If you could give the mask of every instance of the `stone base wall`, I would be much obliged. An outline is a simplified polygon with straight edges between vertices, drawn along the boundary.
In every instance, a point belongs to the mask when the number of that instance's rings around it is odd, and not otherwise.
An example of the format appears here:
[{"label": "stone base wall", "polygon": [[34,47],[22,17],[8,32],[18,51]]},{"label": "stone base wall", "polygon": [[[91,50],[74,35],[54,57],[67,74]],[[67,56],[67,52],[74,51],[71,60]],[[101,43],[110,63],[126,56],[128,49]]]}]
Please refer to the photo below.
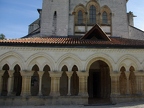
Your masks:
[{"label": "stone base wall", "polygon": [[31,105],[36,106],[51,105],[75,105],[88,104],[88,97],[74,96],[61,96],[57,97],[45,96],[47,97],[43,96],[38,96],[22,97],[10,97],[6,96],[8,97],[0,97],[0,106],[15,106],[13,105],[18,106],[25,106],[29,105],[27,106]]},{"label": "stone base wall", "polygon": [[120,103],[131,102],[140,101],[144,101],[144,96],[142,95],[126,95],[120,96],[122,95],[118,96],[113,96],[111,97],[111,101],[113,104]]}]

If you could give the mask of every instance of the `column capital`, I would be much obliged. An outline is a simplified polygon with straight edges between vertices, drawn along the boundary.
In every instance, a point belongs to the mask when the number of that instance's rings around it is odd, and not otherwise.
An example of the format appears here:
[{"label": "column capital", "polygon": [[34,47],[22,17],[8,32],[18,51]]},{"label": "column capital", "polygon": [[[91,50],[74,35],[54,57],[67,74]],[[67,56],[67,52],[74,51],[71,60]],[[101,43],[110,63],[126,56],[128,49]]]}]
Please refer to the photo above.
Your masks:
[{"label": "column capital", "polygon": [[8,70],[9,76],[12,77],[14,73],[14,70]]},{"label": "column capital", "polygon": [[35,71],[20,71],[21,75],[24,76],[32,76],[34,72]]},{"label": "column capital", "polygon": [[66,71],[66,73],[69,79],[70,77],[71,79],[71,77],[73,73],[73,71]]},{"label": "column capital", "polygon": [[130,73],[129,72],[125,72],[125,74],[127,78],[128,80],[129,78]]},{"label": "column capital", "polygon": [[44,71],[38,71],[39,76],[42,77],[44,73]]},{"label": "column capital", "polygon": [[49,71],[50,77],[61,77],[62,73],[63,72],[57,72]]},{"label": "column capital", "polygon": [[89,75],[90,74],[86,72],[76,71],[76,72],[79,78],[80,77],[88,77]]}]

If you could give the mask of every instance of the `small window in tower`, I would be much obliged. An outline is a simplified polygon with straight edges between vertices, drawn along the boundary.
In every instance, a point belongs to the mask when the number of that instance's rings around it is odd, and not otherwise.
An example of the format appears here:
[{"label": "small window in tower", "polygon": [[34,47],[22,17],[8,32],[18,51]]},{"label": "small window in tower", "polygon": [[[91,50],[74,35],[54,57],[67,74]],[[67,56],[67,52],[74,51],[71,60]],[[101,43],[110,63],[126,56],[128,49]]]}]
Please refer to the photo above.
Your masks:
[{"label": "small window in tower", "polygon": [[57,12],[55,11],[54,13],[54,17],[57,17]]},{"label": "small window in tower", "polygon": [[57,31],[57,11],[54,11],[53,20],[53,28],[52,32],[53,36],[55,36]]},{"label": "small window in tower", "polygon": [[107,13],[105,12],[103,12],[102,17],[102,22],[103,24],[107,24],[108,22]]},{"label": "small window in tower", "polygon": [[79,11],[78,12],[78,24],[83,24],[83,14],[81,10]]},{"label": "small window in tower", "polygon": [[96,22],[96,8],[93,4],[91,7],[90,5],[89,14],[89,23],[91,24],[95,24]]}]

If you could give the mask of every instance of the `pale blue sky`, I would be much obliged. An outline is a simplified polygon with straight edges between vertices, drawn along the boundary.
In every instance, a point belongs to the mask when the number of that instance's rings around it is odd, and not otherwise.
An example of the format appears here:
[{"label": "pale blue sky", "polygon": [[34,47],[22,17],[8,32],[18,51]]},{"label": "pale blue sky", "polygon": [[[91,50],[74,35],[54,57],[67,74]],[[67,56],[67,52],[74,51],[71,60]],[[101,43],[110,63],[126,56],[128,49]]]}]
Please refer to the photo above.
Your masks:
[{"label": "pale blue sky", "polygon": [[[27,35],[28,29],[28,25],[38,18],[38,14],[37,9],[42,7],[42,0],[0,0],[0,33],[1,33],[5,34],[6,38],[10,39],[19,38],[24,36]],[[137,17],[134,18],[135,23],[134,23],[136,27],[142,30],[144,30],[144,0],[129,0],[129,1],[127,5],[127,12],[132,11]]]}]

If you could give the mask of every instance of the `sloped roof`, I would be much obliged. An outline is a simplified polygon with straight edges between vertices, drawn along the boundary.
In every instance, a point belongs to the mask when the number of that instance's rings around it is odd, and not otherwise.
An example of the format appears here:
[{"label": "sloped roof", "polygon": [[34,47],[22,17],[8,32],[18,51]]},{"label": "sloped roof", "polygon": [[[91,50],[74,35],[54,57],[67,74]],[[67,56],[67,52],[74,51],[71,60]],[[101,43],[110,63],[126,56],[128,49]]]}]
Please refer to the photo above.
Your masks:
[{"label": "sloped roof", "polygon": [[100,26],[96,24],[96,25],[91,28],[81,39],[93,39],[91,38],[95,37],[95,39],[100,40],[111,41],[111,40],[100,27]]},{"label": "sloped roof", "polygon": [[144,48],[144,41],[140,40],[136,40],[123,38],[110,37],[111,41],[104,41],[92,40],[76,38],[70,37],[71,38],[66,37],[68,38],[62,37],[53,37],[41,38],[35,37],[37,38],[24,38],[20,39],[6,40],[0,40],[0,46],[18,46],[16,45],[23,46],[61,46],[59,47],[64,46],[83,46],[88,47],[86,46],[97,47],[121,47],[125,48],[127,47],[132,48],[137,47]]},{"label": "sloped roof", "polygon": [[138,40],[122,38],[114,37],[108,37],[102,30],[98,25],[96,25],[83,36],[81,37],[74,36],[70,37],[64,37],[60,36],[54,37],[39,37],[23,38],[19,39],[5,40],[0,40],[0,46],[25,46],[30,47],[28,46],[37,47],[47,47],[51,46],[58,47],[77,47],[81,47],[86,48],[84,47],[89,47],[112,48],[144,48],[144,40]]}]

